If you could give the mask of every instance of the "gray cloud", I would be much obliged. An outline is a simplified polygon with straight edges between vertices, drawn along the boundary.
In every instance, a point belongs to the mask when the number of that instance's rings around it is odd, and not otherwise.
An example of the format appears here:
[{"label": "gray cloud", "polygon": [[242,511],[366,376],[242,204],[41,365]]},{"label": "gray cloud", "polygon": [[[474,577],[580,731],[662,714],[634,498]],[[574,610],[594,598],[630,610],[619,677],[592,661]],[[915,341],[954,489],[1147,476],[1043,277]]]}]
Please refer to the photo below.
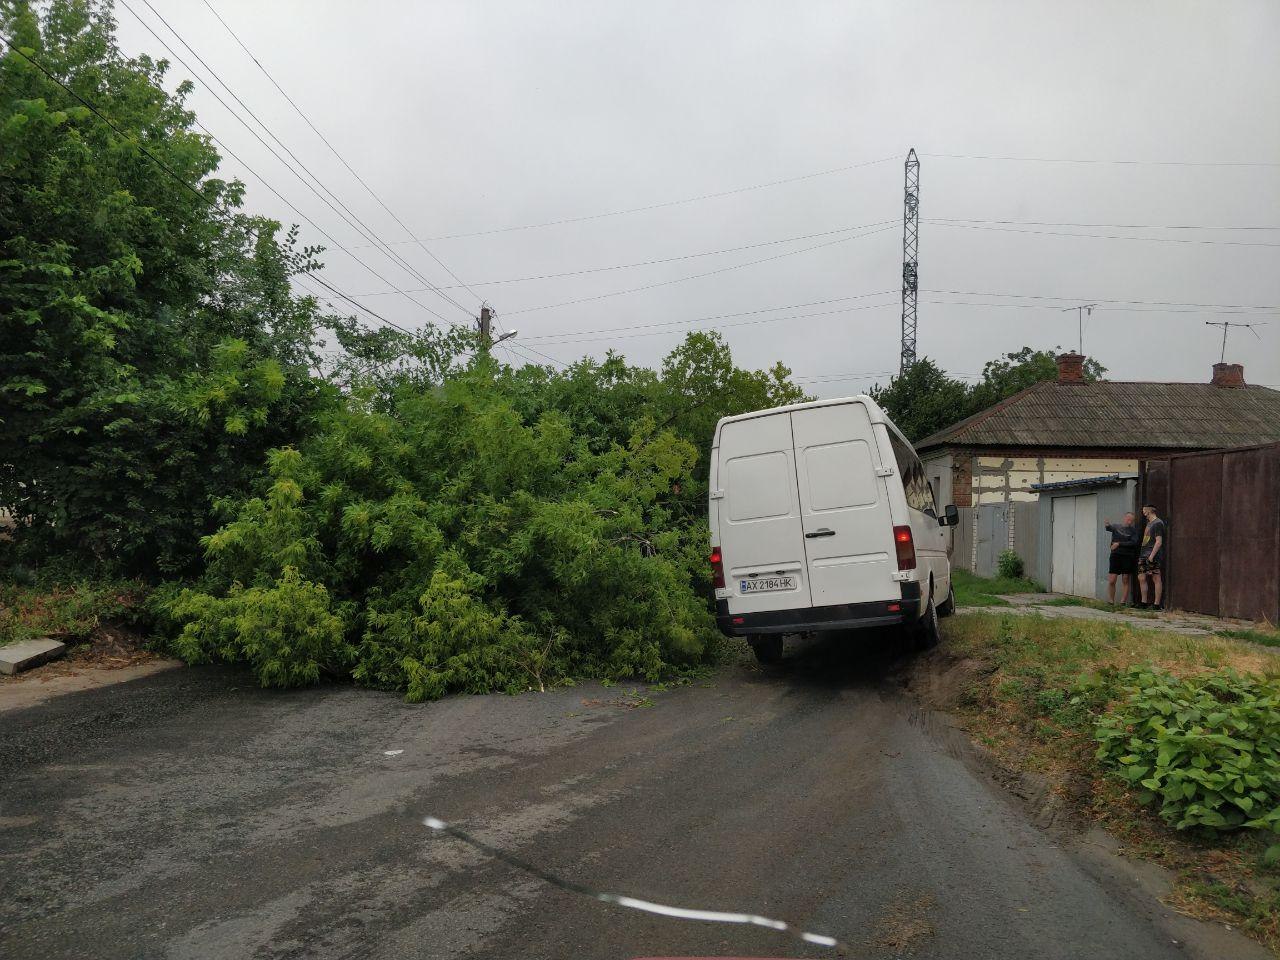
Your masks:
[{"label": "gray cloud", "polygon": [[[949,159],[937,154],[1165,161],[1280,161],[1280,62],[1274,55],[1280,7],[1268,0],[1229,3],[860,3],[384,2],[380,3],[210,1],[353,165],[419,236],[434,237],[601,213],[748,186],[886,157],[887,162],[730,196],[561,226],[434,241],[430,248],[466,281],[498,280],[693,254],[899,218],[903,159],[912,145],[922,154],[922,217],[1104,224],[1280,226],[1280,166],[1192,166]],[[1234,245],[1280,243],[1280,232],[1006,226],[997,230],[924,222],[920,255],[922,288],[975,294],[921,294],[919,351],[966,375],[1003,350],[1075,344],[1075,315],[1032,300],[1023,308],[933,302],[1016,303],[990,294],[1208,304],[1280,305],[1280,247]],[[566,360],[613,346],[637,362],[656,363],[681,332],[555,346],[537,336],[684,320],[898,289],[901,233],[897,228],[752,266],[553,310],[518,311],[688,276],[821,243],[822,238],[629,269],[477,288],[529,345]],[[788,322],[742,323],[724,330],[741,363],[758,366],[782,360],[803,376],[891,371],[897,365],[898,297],[894,293],[793,312],[887,305]],[[406,237],[314,136],[200,2],[151,0],[156,8],[295,153],[389,242]],[[1119,379],[1206,380],[1220,343],[1219,311],[1167,312],[1138,304],[1093,313],[1084,344]],[[199,76],[192,104],[209,128],[344,245],[363,242],[260,147],[212,98]],[[1244,362],[1250,382],[1280,385],[1280,311],[1256,312],[1262,340],[1233,330],[1227,358]],[[385,289],[342,251],[327,253],[329,281],[355,294]],[[226,161],[249,185],[249,206],[288,222],[298,219],[234,161]],[[117,9],[124,50],[166,55],[126,9]],[[365,301],[389,318],[414,327],[431,318],[400,296]],[[396,249],[436,283],[451,281],[421,250],[404,244]],[[359,253],[399,286],[422,285],[374,250]],[[818,384],[824,397],[863,390],[873,378]],[[1071,232],[1214,242],[1147,242],[1048,235]],[[448,317],[464,315],[428,294],[414,294]],[[173,44],[150,9],[130,4]],[[175,63],[174,83],[191,73]]]}]

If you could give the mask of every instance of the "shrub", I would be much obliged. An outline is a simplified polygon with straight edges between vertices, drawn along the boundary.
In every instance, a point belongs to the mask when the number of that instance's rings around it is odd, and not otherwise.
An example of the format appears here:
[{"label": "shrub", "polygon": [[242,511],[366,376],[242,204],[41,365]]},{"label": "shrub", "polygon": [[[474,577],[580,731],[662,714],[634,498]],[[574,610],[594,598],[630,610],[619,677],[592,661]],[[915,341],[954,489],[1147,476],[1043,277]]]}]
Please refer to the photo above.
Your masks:
[{"label": "shrub", "polygon": [[1158,806],[1160,816],[1176,829],[1203,828],[1211,830],[1249,828],[1280,832],[1280,683],[1226,671],[1182,679],[1146,667],[1121,674],[1117,682],[1122,698],[1096,723],[1097,759],[1139,791],[1140,802]]},{"label": "shrub", "polygon": [[1025,572],[1024,560],[1014,551],[1006,548],[998,557],[997,564],[999,576],[1008,579],[1019,579],[1023,577]]}]

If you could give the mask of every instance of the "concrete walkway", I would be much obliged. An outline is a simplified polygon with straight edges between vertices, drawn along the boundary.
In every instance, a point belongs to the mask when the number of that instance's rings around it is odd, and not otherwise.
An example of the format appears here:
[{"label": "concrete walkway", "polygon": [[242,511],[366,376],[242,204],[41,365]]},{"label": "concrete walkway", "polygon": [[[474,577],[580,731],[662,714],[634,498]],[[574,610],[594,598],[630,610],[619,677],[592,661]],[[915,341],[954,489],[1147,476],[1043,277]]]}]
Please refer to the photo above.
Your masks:
[{"label": "concrete walkway", "polygon": [[1083,605],[1061,605],[1051,602],[1065,599],[1064,595],[1049,593],[1023,593],[998,596],[1005,601],[1011,606],[982,609],[997,610],[1002,614],[1039,615],[1050,618],[1082,619],[1123,624],[1136,628],[1159,630],[1186,635],[1213,635],[1219,630],[1251,626],[1207,616],[1179,611],[1167,611],[1154,614],[1122,608],[1111,611]]}]

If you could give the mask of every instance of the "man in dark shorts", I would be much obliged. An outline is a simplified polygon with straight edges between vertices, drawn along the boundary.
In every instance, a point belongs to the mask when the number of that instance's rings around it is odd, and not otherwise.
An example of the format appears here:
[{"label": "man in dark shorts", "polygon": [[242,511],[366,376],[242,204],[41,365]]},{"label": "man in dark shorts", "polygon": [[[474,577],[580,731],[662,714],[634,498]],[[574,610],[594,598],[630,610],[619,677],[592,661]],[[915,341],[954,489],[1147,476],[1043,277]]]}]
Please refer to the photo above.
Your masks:
[{"label": "man in dark shorts", "polygon": [[[1138,574],[1141,597],[1140,607],[1149,607],[1157,610],[1162,609],[1162,579],[1161,572],[1167,553],[1166,544],[1167,538],[1165,522],[1159,518],[1154,505],[1145,505],[1142,509],[1146,522],[1138,559]],[[1150,594],[1148,588],[1149,582],[1151,589]],[[1151,602],[1147,603],[1150,595]]]},{"label": "man in dark shorts", "polygon": [[1105,524],[1105,529],[1111,533],[1108,578],[1108,603],[1114,605],[1116,601],[1116,588],[1117,578],[1121,583],[1121,604],[1128,604],[1132,575],[1136,572],[1139,546],[1134,514],[1130,512],[1125,514],[1121,523],[1115,525],[1109,521]]}]

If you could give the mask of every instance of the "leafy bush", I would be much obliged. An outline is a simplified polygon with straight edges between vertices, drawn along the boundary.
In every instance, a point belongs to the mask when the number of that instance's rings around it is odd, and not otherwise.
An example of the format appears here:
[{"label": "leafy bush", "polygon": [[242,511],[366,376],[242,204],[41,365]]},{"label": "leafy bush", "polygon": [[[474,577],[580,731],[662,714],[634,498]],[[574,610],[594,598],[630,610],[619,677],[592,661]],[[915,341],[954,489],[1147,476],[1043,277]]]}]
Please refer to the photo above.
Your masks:
[{"label": "leafy bush", "polygon": [[1006,549],[999,554],[997,562],[998,573],[1001,578],[1012,579],[1019,579],[1023,577],[1025,572],[1024,560],[1014,551],[1010,549]]},{"label": "leafy bush", "polygon": [[197,588],[162,591],[160,604],[184,658],[248,663],[264,685],[289,686],[348,671],[358,682],[405,691],[415,701],[449,693],[534,689],[580,676],[657,678],[705,662],[717,637],[708,603],[705,456],[714,417],[797,397],[782,373],[750,373],[734,367],[719,337],[696,333],[671,355],[661,373],[628,367],[618,359],[584,361],[562,374],[532,367],[513,372],[483,360],[430,389],[356,390],[300,447],[274,450],[257,495],[224,504],[230,522],[203,540],[208,568]]},{"label": "leafy bush", "polygon": [[1142,803],[1158,805],[1161,818],[1179,830],[1196,827],[1212,829],[1251,828],[1280,832],[1280,686],[1276,681],[1224,672],[1181,679],[1149,668],[1133,669],[1117,679],[1123,698],[1101,717],[1096,726],[1097,759],[1137,789]]}]

